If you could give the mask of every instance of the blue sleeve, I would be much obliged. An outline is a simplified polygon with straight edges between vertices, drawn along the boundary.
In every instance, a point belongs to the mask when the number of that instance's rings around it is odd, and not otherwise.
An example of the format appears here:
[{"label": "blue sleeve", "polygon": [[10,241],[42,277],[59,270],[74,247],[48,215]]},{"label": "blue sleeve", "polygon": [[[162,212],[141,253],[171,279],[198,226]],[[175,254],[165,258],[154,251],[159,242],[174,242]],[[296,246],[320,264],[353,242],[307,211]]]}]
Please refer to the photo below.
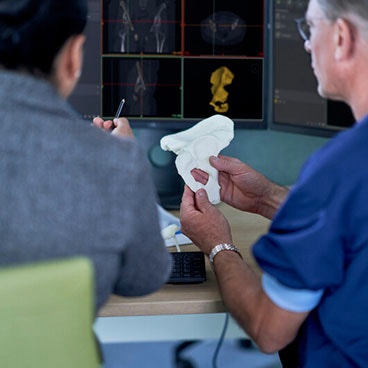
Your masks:
[{"label": "blue sleeve", "polygon": [[274,304],[283,309],[294,312],[304,312],[312,310],[319,302],[323,294],[323,290],[318,290],[294,289],[286,286],[277,281],[276,279],[271,276],[267,274],[263,274],[262,279],[262,286],[264,290],[268,297],[272,300]]},{"label": "blue sleeve", "polygon": [[343,191],[337,189],[331,170],[328,176],[323,170],[312,173],[308,173],[302,177],[291,191],[286,201],[274,218],[268,233],[260,238],[253,247],[253,253],[262,270],[272,276],[284,285],[297,289],[317,290],[338,285],[344,276],[344,241],[342,233],[344,226],[341,207]]}]

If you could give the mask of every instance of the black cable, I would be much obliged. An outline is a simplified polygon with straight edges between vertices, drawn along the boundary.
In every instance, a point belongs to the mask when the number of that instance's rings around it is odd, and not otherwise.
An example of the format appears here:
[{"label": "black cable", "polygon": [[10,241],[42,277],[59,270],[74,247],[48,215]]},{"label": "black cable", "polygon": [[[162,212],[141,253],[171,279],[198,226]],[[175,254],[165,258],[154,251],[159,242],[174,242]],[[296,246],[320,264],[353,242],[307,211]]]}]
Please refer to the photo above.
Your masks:
[{"label": "black cable", "polygon": [[217,368],[217,360],[219,352],[219,351],[224,340],[225,335],[227,330],[229,319],[229,315],[230,314],[226,313],[225,320],[222,332],[216,347],[212,360],[212,366],[213,368]]},{"label": "black cable", "polygon": [[195,340],[191,340],[189,341],[185,341],[176,346],[174,354],[175,364],[175,368],[195,368],[194,364],[188,359],[182,356],[182,352],[184,351],[190,346],[197,343],[199,341]]}]

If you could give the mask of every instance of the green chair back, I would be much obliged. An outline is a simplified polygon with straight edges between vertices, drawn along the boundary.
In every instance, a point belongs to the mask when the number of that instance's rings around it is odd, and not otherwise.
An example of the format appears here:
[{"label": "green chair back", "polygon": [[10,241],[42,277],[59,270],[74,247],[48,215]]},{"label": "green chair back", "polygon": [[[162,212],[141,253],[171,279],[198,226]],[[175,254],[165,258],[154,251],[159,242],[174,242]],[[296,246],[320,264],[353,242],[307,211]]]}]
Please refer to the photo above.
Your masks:
[{"label": "green chair back", "polygon": [[100,367],[100,359],[98,345],[93,332],[94,308],[93,270],[89,261],[85,258],[73,258],[4,268],[0,268],[0,368],[93,368]]}]

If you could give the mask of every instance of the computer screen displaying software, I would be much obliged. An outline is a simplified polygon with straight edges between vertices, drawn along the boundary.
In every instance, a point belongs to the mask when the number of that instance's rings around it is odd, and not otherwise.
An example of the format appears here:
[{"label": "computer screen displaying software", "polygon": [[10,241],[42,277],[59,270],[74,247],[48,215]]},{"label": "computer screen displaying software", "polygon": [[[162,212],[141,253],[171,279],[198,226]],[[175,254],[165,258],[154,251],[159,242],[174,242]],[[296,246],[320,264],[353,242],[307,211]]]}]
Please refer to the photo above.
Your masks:
[{"label": "computer screen displaying software", "polygon": [[270,82],[272,98],[270,106],[273,116],[271,120],[271,128],[309,134],[314,134],[324,136],[330,136],[343,129],[350,127],[355,122],[350,109],[345,103],[333,101],[320,97],[317,91],[317,81],[313,73],[310,56],[304,48],[304,41],[299,34],[296,25],[295,19],[303,17],[307,10],[308,0],[299,0],[293,1],[280,0],[273,2],[271,35],[272,59],[270,74],[272,77]]},{"label": "computer screen displaying software", "polygon": [[266,1],[243,1],[229,0],[89,0],[89,22],[87,30],[85,69],[78,87],[70,102],[85,116],[99,115],[105,118],[114,117],[121,98],[126,100],[122,115],[128,117],[133,127],[139,127],[185,129],[203,119],[215,114],[222,114],[231,118],[239,128],[266,128],[267,123],[266,108],[266,85],[267,49],[265,44],[266,34]]}]

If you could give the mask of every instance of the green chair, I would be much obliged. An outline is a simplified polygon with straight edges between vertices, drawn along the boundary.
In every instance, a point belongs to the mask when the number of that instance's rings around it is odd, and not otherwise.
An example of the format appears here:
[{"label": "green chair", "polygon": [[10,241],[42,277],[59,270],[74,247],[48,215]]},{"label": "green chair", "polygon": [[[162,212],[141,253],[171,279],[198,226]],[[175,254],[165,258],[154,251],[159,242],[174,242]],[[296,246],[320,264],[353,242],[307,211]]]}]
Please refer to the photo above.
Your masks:
[{"label": "green chair", "polygon": [[85,258],[72,258],[53,261],[35,263],[28,265],[0,268],[0,368],[93,368],[100,367],[100,358],[98,345],[93,332],[94,306],[93,270],[89,261]]}]

